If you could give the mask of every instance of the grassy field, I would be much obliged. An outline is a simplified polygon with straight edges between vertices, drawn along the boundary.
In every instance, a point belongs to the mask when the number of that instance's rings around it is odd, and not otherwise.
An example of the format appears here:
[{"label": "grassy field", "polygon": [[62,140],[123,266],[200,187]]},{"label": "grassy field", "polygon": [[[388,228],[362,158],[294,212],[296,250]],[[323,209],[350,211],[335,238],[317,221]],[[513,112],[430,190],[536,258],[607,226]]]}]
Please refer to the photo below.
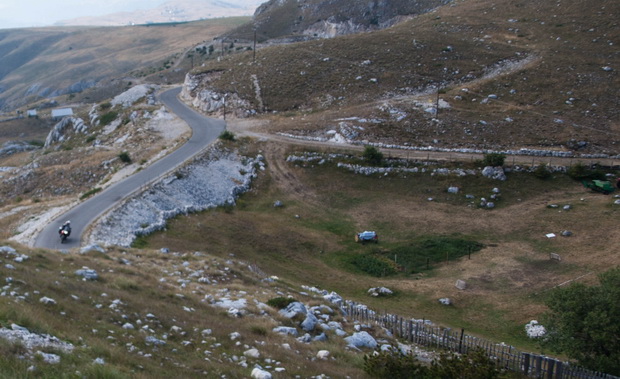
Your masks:
[{"label": "grassy field", "polygon": [[[254,262],[263,270],[293,283],[318,286],[368,304],[374,309],[385,310],[409,317],[422,318],[530,349],[538,348],[525,337],[523,325],[544,311],[543,299],[546,291],[566,281],[588,274],[582,281],[595,280],[596,274],[620,262],[613,246],[620,236],[614,225],[620,211],[610,197],[590,192],[562,173],[544,181],[526,173],[511,173],[505,183],[480,177],[432,176],[428,173],[361,176],[336,167],[335,163],[303,165],[283,162],[286,156],[271,156],[268,171],[259,178],[251,192],[244,195],[233,209],[219,209],[174,219],[165,231],[141,240],[149,248],[167,247],[187,251],[202,249],[222,257],[232,254],[247,261]],[[406,254],[426,254],[420,245],[440,245],[448,241],[470,244],[456,252],[440,248],[429,268],[405,269]],[[381,256],[381,261],[396,269],[392,275],[371,275],[352,262],[368,255]],[[381,238],[379,244],[355,244],[353,234],[363,230],[376,230]],[[385,286],[396,291],[397,295],[389,299],[370,298],[365,294],[369,287]],[[477,200],[490,196],[494,187],[501,189],[495,210],[479,208]],[[468,287],[463,292],[453,287],[457,279],[466,280]],[[449,296],[454,302],[453,307],[445,307],[436,300]],[[551,261],[548,255],[553,252],[561,255],[562,262]],[[459,186],[459,194],[447,193],[448,186]],[[572,230],[572,237],[558,237],[562,230]],[[285,206],[278,209],[272,205],[279,199]],[[547,239],[545,233],[557,233],[557,238]],[[475,195],[475,200],[466,198],[466,194]],[[563,210],[563,205],[571,205],[571,210]],[[554,203],[560,208],[548,208]]]}]

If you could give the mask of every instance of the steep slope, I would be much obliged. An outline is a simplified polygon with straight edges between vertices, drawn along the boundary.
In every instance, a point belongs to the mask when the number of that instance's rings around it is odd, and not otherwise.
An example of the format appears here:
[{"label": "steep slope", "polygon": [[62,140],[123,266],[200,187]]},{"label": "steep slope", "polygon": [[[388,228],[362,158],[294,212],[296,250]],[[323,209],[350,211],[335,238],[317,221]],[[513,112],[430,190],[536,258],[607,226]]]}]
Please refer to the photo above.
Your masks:
[{"label": "steep slope", "polygon": [[556,2],[467,0],[447,6],[381,31],[261,49],[255,54],[233,56],[223,62],[209,64],[194,71],[186,83],[186,94],[200,103],[200,91],[207,89],[220,94],[230,93],[229,107],[240,115],[258,112],[334,112],[306,118],[280,127],[289,132],[303,131],[315,135],[336,128],[343,117],[355,117],[376,120],[364,125],[348,125],[358,129],[359,139],[390,144],[435,145],[497,149],[544,148],[594,153],[617,154],[616,142],[620,136],[618,88],[619,80],[617,73],[620,53],[617,47],[620,29],[617,20],[620,4],[613,1],[601,1],[594,6],[575,0]]},{"label": "steep slope", "polygon": [[451,0],[430,0],[408,1],[403,0],[389,1],[371,1],[363,2],[352,0],[269,0],[256,9],[252,22],[241,26],[225,35],[230,39],[252,39],[255,31],[259,41],[280,38],[292,38],[303,39],[320,37],[322,38],[373,30],[381,29],[392,25],[406,16],[411,16],[425,13],[439,6],[449,3]]}]

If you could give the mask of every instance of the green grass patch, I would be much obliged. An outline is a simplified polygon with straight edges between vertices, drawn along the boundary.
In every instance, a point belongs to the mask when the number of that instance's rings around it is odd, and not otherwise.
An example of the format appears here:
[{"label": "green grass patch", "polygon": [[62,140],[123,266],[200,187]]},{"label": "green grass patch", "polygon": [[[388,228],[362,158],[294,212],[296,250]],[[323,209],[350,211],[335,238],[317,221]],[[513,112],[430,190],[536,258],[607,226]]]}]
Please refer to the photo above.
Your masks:
[{"label": "green grass patch", "polygon": [[437,264],[443,262],[451,261],[478,251],[482,249],[484,245],[478,242],[458,237],[440,236],[429,236],[423,237],[404,245],[397,246],[381,254],[387,258],[393,260],[405,273],[415,273],[425,271],[432,268],[432,264]]}]

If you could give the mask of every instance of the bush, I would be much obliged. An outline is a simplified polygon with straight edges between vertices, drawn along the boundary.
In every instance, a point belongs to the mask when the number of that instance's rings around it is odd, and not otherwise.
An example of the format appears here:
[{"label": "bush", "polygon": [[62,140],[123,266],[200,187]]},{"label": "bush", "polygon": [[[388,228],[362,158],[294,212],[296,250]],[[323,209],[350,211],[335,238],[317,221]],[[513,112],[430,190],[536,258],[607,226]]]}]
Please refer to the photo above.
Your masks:
[{"label": "bush", "polygon": [[488,154],[484,154],[484,157],[482,162],[484,166],[490,166],[494,167],[503,166],[505,161],[506,156],[504,154],[498,153],[486,153]]},{"label": "bush", "polygon": [[131,163],[131,158],[128,153],[128,152],[124,151],[126,152],[121,152],[118,156],[120,160],[124,163]]},{"label": "bush", "polygon": [[386,258],[380,257],[375,255],[368,254],[364,255],[357,255],[352,258],[351,263],[359,269],[364,272],[372,276],[377,277],[382,277],[396,274],[397,272],[395,268],[395,265]]},{"label": "bush", "polygon": [[366,162],[373,165],[380,165],[383,159],[383,153],[381,153],[378,149],[373,146],[365,146],[363,154],[363,157]]},{"label": "bush", "polygon": [[594,170],[590,168],[579,162],[569,167],[567,173],[569,177],[575,180],[592,180],[596,179],[601,180],[606,180],[605,175],[602,171],[598,170]]},{"label": "bush", "polygon": [[502,378],[518,378],[523,376],[517,373],[502,372],[495,362],[488,357],[482,349],[477,349],[464,355],[448,354],[443,353],[438,360],[434,360],[430,367],[426,367],[416,360],[415,356],[402,354],[398,349],[393,347],[391,351],[385,351],[364,356],[364,370],[370,377],[390,379],[395,378],[440,379],[476,379],[483,378],[487,379]]},{"label": "bush", "polygon": [[398,379],[415,378],[429,378],[429,369],[421,364],[412,354],[406,355],[400,353],[396,348],[396,352],[384,351],[364,356],[364,371],[370,376],[376,378]]},{"label": "bush", "polygon": [[551,177],[551,173],[548,169],[545,164],[540,164],[533,172],[534,176],[539,179],[543,180],[547,179]]},{"label": "bush", "polygon": [[117,112],[111,111],[110,111],[100,117],[100,121],[101,125],[105,126],[109,124],[117,118],[118,114]]},{"label": "bush", "polygon": [[275,298],[269,299],[266,304],[277,309],[283,309],[287,307],[290,304],[296,301],[294,298],[281,297],[277,297]]},{"label": "bush", "polygon": [[230,141],[234,141],[235,139],[235,137],[233,133],[229,131],[225,130],[220,134],[218,138],[222,140]]}]

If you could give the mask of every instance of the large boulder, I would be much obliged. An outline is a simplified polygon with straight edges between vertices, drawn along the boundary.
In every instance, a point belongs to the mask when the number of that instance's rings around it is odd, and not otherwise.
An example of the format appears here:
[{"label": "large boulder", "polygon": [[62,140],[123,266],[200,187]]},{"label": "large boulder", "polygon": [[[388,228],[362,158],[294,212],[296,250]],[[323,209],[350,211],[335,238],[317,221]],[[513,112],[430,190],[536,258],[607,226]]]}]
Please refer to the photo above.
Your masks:
[{"label": "large boulder", "polygon": [[345,341],[351,346],[358,348],[366,348],[375,349],[377,346],[377,341],[369,333],[365,331],[355,333],[350,336],[345,338]]},{"label": "large boulder", "polygon": [[486,166],[482,171],[482,175],[486,177],[491,179],[504,181],[507,179],[504,171],[502,167],[500,166],[494,167],[490,166]]},{"label": "large boulder", "polygon": [[279,313],[283,316],[287,318],[293,318],[299,314],[304,315],[308,313],[306,308],[302,303],[298,302],[294,302],[290,304],[285,308],[279,311]]}]

